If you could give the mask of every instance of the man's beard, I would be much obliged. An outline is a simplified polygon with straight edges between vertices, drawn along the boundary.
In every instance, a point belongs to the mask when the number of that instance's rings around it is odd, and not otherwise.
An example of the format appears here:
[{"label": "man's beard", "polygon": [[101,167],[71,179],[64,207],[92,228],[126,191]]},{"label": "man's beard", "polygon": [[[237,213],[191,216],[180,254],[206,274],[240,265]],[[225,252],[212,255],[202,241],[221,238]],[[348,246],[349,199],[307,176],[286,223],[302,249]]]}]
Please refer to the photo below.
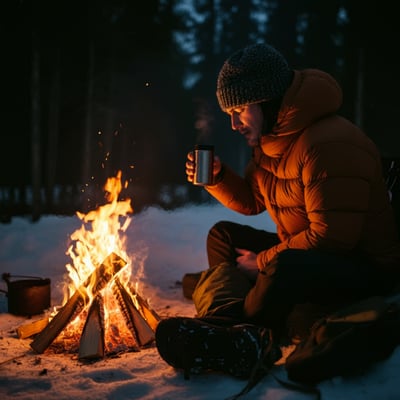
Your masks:
[{"label": "man's beard", "polygon": [[247,140],[247,145],[250,147],[255,147],[259,146],[260,140],[260,135],[258,135],[257,138],[254,138],[252,137],[248,139],[245,137],[246,142]]}]

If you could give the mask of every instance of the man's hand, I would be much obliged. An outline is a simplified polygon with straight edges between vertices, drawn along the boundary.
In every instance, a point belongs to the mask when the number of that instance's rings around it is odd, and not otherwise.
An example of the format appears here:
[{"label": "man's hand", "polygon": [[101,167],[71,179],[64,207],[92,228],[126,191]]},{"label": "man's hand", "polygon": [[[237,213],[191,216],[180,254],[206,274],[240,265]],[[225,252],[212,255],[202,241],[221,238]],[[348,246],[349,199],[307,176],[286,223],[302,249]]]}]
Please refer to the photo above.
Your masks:
[{"label": "man's hand", "polygon": [[257,260],[257,254],[247,249],[235,248],[235,251],[240,255],[236,259],[237,263],[237,267],[243,272],[251,279],[256,279],[258,272],[258,268],[256,258]]},{"label": "man's hand", "polygon": [[[193,184],[195,169],[194,154],[193,150],[187,154],[187,160],[185,165],[186,169],[187,180]],[[221,170],[222,166],[221,162],[218,156],[214,156],[213,169],[213,174],[214,178],[216,177]]]}]

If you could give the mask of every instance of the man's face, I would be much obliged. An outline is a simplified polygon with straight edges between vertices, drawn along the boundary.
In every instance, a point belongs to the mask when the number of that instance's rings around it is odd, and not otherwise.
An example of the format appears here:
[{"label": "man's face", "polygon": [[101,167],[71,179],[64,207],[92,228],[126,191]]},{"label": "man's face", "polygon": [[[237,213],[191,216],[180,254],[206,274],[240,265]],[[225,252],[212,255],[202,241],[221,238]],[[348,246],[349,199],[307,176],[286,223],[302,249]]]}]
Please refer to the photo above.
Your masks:
[{"label": "man's face", "polygon": [[259,143],[259,138],[262,132],[263,120],[263,114],[261,108],[259,104],[252,104],[244,106],[236,108],[232,108],[226,111],[230,116],[232,129],[237,131],[247,140],[247,144],[251,147],[256,147]]}]

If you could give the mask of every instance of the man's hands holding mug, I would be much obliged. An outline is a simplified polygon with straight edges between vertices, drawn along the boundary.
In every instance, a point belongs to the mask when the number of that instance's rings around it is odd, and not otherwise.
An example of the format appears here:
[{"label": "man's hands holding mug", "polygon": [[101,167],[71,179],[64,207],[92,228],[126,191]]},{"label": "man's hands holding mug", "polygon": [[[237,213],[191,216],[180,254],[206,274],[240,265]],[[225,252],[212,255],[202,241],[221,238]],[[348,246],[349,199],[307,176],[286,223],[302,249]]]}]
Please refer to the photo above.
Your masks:
[{"label": "man's hands holding mug", "polygon": [[[186,170],[187,180],[192,183],[194,182],[195,168],[196,167],[195,162],[195,158],[194,151],[190,151],[187,155],[186,165],[185,163]],[[219,157],[218,156],[214,156],[213,165],[213,171],[214,181],[216,176],[220,173],[222,168],[222,164]]]}]

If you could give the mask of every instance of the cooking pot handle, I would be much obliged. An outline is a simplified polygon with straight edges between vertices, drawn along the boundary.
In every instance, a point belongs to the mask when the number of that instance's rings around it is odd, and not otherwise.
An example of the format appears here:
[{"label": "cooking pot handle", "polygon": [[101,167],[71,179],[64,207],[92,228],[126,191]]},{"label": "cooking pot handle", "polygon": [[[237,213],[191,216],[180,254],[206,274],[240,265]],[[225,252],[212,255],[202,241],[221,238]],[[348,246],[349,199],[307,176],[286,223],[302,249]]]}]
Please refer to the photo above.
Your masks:
[{"label": "cooking pot handle", "polygon": [[21,278],[38,279],[44,279],[36,276],[32,276],[16,275],[12,275],[9,273],[3,273],[2,276],[3,280],[7,282],[8,283],[10,282],[10,278]]}]

